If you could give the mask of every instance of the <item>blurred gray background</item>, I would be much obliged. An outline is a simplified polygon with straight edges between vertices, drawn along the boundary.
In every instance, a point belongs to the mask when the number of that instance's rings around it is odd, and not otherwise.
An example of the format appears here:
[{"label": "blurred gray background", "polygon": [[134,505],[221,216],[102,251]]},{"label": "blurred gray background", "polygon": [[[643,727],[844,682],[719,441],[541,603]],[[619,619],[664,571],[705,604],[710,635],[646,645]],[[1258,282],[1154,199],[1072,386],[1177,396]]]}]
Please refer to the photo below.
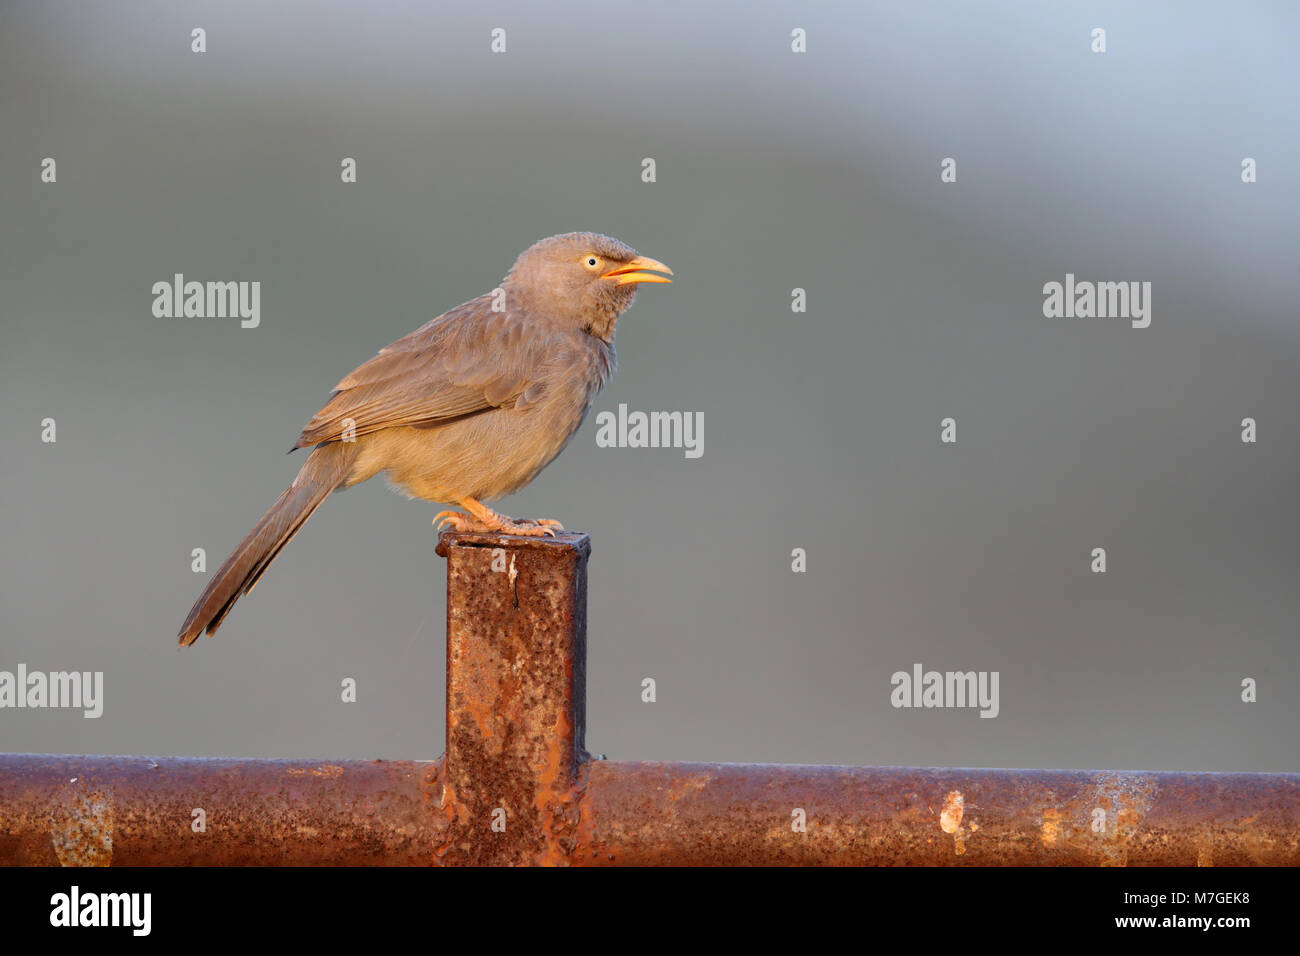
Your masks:
[{"label": "blurred gray background", "polygon": [[[495,286],[520,251],[541,236],[582,228],[613,234],[677,270],[675,285],[646,287],[618,328],[619,369],[596,408],[703,412],[705,453],[596,447],[594,413],[565,453],[503,511],[556,517],[592,535],[589,748],[615,758],[927,765],[1297,771],[1300,445],[1296,242],[1300,15],[1293,4],[715,4],[534,4],[157,3],[4,3],[0,10],[0,542],[0,668],[104,670],[106,712],[0,710],[0,751],[431,758],[443,749],[444,573],[430,521],[438,506],[399,498],[379,480],[329,500],[212,641],[178,651],[174,634],[208,576],[190,571],[191,548],[206,547],[211,573],[301,466],[283,453],[343,374],[433,315]],[[1042,285],[1070,272],[1082,279],[1152,281],[1152,327],[1138,331],[1119,319],[1044,319]],[[1000,671],[1001,714],[891,708],[889,676],[912,667]],[[151,285],[178,272],[191,279],[262,281],[262,321],[153,318]],[[340,680],[358,679],[358,703],[339,703]],[[1089,572],[1092,548],[1107,548],[1109,573]],[[507,29],[507,54],[489,53],[489,31]],[[1259,680],[1259,703],[1239,701],[1244,677]],[[791,28],[807,29],[808,53],[790,53]],[[958,183],[940,184],[939,162],[957,159]],[[1239,181],[1244,156],[1258,160],[1259,183]],[[945,416],[957,418],[957,445],[938,441]],[[339,182],[345,156],[357,158],[359,183]],[[790,313],[794,286],[808,289],[808,313]],[[1259,421],[1258,444],[1239,441],[1245,416]],[[657,679],[658,703],[641,703],[641,678]],[[1092,54],[1089,32],[1105,27],[1109,52]],[[194,26],[206,28],[208,53],[189,52]],[[57,419],[57,444],[40,442],[42,418]],[[45,156],[57,159],[57,185],[39,181]],[[794,547],[808,549],[808,573],[791,573]],[[657,159],[658,182],[640,182],[645,156]]]}]

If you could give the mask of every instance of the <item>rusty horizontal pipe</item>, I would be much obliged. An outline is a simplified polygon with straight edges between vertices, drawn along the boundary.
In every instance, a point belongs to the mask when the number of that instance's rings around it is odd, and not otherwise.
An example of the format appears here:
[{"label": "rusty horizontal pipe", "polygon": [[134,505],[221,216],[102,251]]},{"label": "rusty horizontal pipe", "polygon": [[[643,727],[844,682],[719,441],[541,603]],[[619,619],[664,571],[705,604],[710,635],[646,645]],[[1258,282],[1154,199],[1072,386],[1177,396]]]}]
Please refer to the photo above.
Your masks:
[{"label": "rusty horizontal pipe", "polygon": [[427,761],[349,761],[329,762],[0,754],[0,865],[67,866],[238,865],[415,865],[435,863],[447,835],[447,819],[440,810],[439,764]]},{"label": "rusty horizontal pipe", "polygon": [[[549,816],[568,820],[562,845],[534,844],[534,857],[520,860],[520,842],[468,812],[456,828],[445,795],[441,762],[330,762],[0,755],[0,865],[438,865],[472,863],[508,850],[512,861],[585,865],[1300,865],[1300,775],[844,767],[592,761],[582,765],[573,789],[544,794],[540,802]],[[512,816],[536,803],[531,794],[526,801],[503,800]],[[206,813],[204,832],[193,830],[195,808]]]},{"label": "rusty horizontal pipe", "polygon": [[618,762],[596,761],[588,764],[573,862],[582,865],[862,865],[1183,866],[1300,865],[1300,774],[1159,773],[1059,770],[958,769]]}]

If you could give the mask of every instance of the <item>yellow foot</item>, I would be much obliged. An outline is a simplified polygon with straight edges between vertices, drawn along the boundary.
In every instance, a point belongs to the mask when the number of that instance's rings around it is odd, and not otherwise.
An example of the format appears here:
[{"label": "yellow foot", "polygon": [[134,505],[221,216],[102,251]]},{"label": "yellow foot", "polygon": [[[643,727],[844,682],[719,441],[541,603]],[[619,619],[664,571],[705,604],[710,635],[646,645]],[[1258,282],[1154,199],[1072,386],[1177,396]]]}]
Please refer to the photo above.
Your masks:
[{"label": "yellow foot", "polygon": [[433,524],[441,530],[446,529],[464,533],[502,533],[529,536],[554,536],[556,530],[563,530],[562,523],[553,519],[514,519],[485,509],[486,513],[481,517],[475,517],[456,511],[442,511],[433,520]]}]

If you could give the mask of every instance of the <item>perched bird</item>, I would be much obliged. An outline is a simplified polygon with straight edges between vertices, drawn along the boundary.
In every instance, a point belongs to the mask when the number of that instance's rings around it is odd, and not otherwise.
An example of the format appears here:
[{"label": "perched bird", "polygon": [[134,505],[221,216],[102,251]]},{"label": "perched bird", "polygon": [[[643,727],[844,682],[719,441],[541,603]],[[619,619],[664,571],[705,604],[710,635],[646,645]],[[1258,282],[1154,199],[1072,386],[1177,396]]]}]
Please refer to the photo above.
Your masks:
[{"label": "perched bird", "polygon": [[669,283],[670,268],[607,236],[582,232],[543,238],[520,255],[498,289],[459,305],[385,348],[344,378],[289,451],[314,446],[298,475],[221,566],[194,605],[179,633],[180,645],[192,645],[203,632],[214,634],[239,597],[251,590],[268,566],[331,492],[358,484],[382,472],[408,496],[461,505],[468,514],[444,510],[433,523],[460,530],[532,535],[555,534],[559,521],[517,519],[498,514],[482,503],[521,489],[555,458],[573,436],[615,366],[614,334],[618,318],[631,304],[639,283]]}]

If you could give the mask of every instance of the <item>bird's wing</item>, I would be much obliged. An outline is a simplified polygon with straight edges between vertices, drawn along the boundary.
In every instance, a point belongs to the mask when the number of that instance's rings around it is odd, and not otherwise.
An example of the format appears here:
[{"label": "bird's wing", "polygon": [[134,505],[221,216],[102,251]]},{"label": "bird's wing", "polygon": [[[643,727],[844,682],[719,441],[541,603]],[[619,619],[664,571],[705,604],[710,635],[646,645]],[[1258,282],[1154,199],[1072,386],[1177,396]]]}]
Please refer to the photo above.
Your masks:
[{"label": "bird's wing", "polygon": [[394,426],[434,424],[492,409],[537,401],[542,388],[533,374],[545,360],[545,336],[539,336],[520,315],[490,311],[491,296],[483,296],[449,311],[383,349],[340,381],[328,402],[304,428],[294,448],[304,447],[341,439],[350,427],[357,437]]}]

